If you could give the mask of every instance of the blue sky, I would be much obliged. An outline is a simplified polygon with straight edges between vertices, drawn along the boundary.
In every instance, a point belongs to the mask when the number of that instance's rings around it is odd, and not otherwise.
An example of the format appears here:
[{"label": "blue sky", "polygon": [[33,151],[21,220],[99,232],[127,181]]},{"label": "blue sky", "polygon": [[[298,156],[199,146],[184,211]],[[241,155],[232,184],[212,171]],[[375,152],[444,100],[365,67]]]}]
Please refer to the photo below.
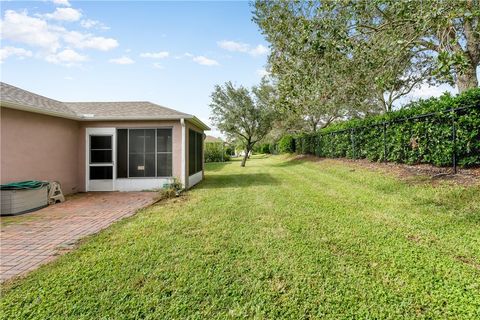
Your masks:
[{"label": "blue sky", "polygon": [[[46,0],[33,2],[17,1],[1,2],[1,20],[0,77],[2,81],[56,99],[66,101],[108,101],[145,100],[193,114],[208,124],[210,96],[214,86],[228,81],[247,86],[257,84],[265,73],[268,51],[268,46],[257,27],[251,20],[251,7],[248,1],[187,2],[179,1],[166,2],[156,1],[134,2]],[[443,91],[457,92],[454,88],[447,85],[436,87],[423,86],[415,90],[403,101],[441,95]],[[209,134],[220,135],[215,129]]]},{"label": "blue sky", "polygon": [[210,96],[214,85],[229,81],[248,86],[254,85],[261,79],[267,59],[268,47],[257,27],[251,20],[251,7],[247,1],[237,2],[80,2],[59,0],[55,1],[19,2],[1,2],[2,33],[1,81],[59,100],[77,101],[146,100],[196,115],[204,121],[208,121]]}]

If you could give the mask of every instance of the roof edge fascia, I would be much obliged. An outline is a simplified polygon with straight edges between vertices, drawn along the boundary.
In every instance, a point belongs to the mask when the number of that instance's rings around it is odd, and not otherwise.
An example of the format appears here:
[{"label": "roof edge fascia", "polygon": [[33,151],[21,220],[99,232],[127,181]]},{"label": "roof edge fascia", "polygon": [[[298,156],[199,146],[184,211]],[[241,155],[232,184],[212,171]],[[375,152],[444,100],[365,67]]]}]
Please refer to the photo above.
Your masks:
[{"label": "roof edge fascia", "polygon": [[0,106],[3,107],[19,110],[24,111],[41,114],[48,115],[78,121],[82,119],[76,115],[73,115],[57,112],[45,110],[39,110],[39,109],[24,105],[16,103],[5,101],[0,101]]},{"label": "roof edge fascia", "polygon": [[179,120],[183,118],[186,119],[190,119],[194,117],[190,115],[171,115],[173,116],[151,117],[140,116],[136,117],[96,117],[92,118],[84,117],[79,118],[79,121],[85,122],[106,121],[134,121],[143,120],[147,121],[164,120]]},{"label": "roof edge fascia", "polygon": [[186,118],[187,120],[196,126],[200,128],[205,131],[208,131],[212,129],[203,122],[195,116],[190,117],[192,118]]}]

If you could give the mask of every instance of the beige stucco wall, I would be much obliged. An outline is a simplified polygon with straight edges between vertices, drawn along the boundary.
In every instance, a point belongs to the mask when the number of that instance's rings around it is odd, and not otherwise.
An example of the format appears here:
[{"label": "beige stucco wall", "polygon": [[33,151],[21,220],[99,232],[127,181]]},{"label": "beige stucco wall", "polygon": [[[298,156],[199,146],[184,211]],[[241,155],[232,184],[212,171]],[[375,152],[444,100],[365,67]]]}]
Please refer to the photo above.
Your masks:
[{"label": "beige stucco wall", "polygon": [[[1,143],[0,154],[1,162],[0,173],[1,183],[25,180],[37,180],[60,181],[65,194],[85,191],[86,155],[85,145],[86,141],[86,128],[102,127],[115,128],[151,128],[172,127],[172,166],[173,176],[181,180],[182,164],[182,127],[179,120],[165,121],[97,121],[81,122],[2,107],[0,116],[1,122]],[[188,176],[188,132],[190,128],[203,133],[201,129],[186,121],[185,172]]]},{"label": "beige stucco wall", "polygon": [[77,175],[80,186],[80,191],[85,191],[86,155],[85,156],[86,128],[102,127],[107,128],[153,128],[172,127],[172,168],[173,176],[179,179],[181,178],[181,161],[182,140],[181,125],[179,120],[173,120],[171,121],[100,121],[80,122],[80,132],[78,139],[79,150],[78,159],[79,167],[78,165]]},{"label": "beige stucco wall", "polygon": [[59,181],[65,194],[73,193],[79,191],[78,170],[79,148],[78,144],[79,128],[78,122],[71,120],[1,107],[0,109],[1,137],[0,157],[1,161],[0,173],[1,183],[6,183],[25,180],[36,180]]}]

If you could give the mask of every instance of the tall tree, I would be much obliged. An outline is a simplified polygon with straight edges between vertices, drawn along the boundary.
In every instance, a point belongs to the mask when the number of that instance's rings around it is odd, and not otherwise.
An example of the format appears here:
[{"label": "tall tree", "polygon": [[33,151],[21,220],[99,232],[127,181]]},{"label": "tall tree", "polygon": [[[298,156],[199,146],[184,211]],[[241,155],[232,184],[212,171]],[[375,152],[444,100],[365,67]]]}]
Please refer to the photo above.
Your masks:
[{"label": "tall tree", "polygon": [[444,1],[434,0],[411,1],[403,0],[373,0],[369,1],[356,1],[355,9],[360,17],[356,26],[359,33],[365,34],[390,35],[384,44],[394,46],[399,51],[409,51],[417,62],[427,59],[438,80],[444,80],[457,85],[460,92],[477,87],[479,83],[476,72],[480,62],[480,0],[448,0]]},{"label": "tall tree", "polygon": [[[456,82],[459,91],[478,86],[476,71],[480,58],[479,11],[479,0],[442,1],[434,0],[410,1],[406,0],[304,1],[287,0],[281,1],[256,0],[254,10],[254,19],[271,45],[269,60],[273,76],[278,79],[280,96],[286,96],[285,100],[292,103],[292,110],[302,110],[315,91],[317,97],[323,97],[335,107],[340,115],[360,115],[381,110],[385,112],[392,110],[394,103],[423,83]],[[312,103],[317,106],[326,102],[317,101]]]},{"label": "tall tree", "polygon": [[243,86],[235,87],[231,82],[227,82],[223,85],[216,85],[211,96],[212,101],[210,105],[212,113],[211,119],[214,125],[229,137],[242,142],[245,153],[241,163],[242,168],[245,166],[247,159],[255,144],[264,138],[270,132],[275,116],[275,111],[272,105],[275,95],[274,87],[267,83],[266,80],[262,80],[261,84],[249,90]]},{"label": "tall tree", "polygon": [[280,98],[285,106],[290,109],[293,113],[304,117],[312,131],[329,123],[336,118],[374,111],[371,105],[373,91],[363,85],[367,77],[360,75],[365,68],[360,69],[355,57],[352,42],[349,38],[348,29],[352,18],[349,11],[335,2],[329,1],[322,2],[308,1],[274,1],[260,0],[255,3],[254,20],[259,26],[271,45],[271,53],[269,57],[269,62],[273,77],[278,81]]},{"label": "tall tree", "polygon": [[[276,105],[282,114],[282,120],[293,128],[299,128],[303,130],[314,131],[327,125],[337,118],[349,115],[353,105],[345,100],[347,87],[343,85],[341,76],[342,71],[339,65],[346,60],[346,54],[327,49],[323,43],[312,41],[317,33],[317,24],[311,17],[316,9],[315,3],[257,1],[256,6],[255,21],[259,24],[271,46],[272,51],[269,57],[269,66],[278,88],[279,101]],[[322,32],[318,35],[326,39],[331,36],[326,32]]]}]

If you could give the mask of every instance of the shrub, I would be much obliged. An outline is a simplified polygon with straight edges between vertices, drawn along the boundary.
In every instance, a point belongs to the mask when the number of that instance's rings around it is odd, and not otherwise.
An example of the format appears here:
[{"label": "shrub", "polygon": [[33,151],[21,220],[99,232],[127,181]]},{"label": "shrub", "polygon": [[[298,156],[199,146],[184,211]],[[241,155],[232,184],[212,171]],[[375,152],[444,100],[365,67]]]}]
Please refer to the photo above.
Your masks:
[{"label": "shrub", "polygon": [[295,147],[296,141],[292,135],[288,134],[287,134],[280,139],[278,143],[278,151],[281,153],[294,153],[296,149]]},{"label": "shrub", "polygon": [[270,146],[270,154],[277,154],[279,153],[278,148],[278,143],[271,143]]},{"label": "shrub", "polygon": [[259,145],[257,152],[263,154],[270,154],[271,152],[271,145],[268,143],[264,143]]},{"label": "shrub", "polygon": [[223,142],[206,142],[205,145],[205,162],[221,162],[228,161],[230,160],[230,156],[227,152],[227,148],[225,148]]},{"label": "shrub", "polygon": [[227,155],[229,159],[230,157],[231,156],[235,155],[235,148],[230,145],[228,145],[225,147],[225,151],[226,157]]},{"label": "shrub", "polygon": [[[453,153],[455,151],[458,165],[463,166],[480,165],[480,89],[473,89],[455,97],[446,94],[439,98],[435,98],[414,102],[395,112],[337,123],[315,133],[307,133],[298,135],[293,138],[296,152],[304,154],[313,154],[317,156],[326,157],[364,158],[374,161],[387,161],[410,164],[427,163],[439,166],[451,165]],[[287,135],[280,140],[284,149],[288,149],[292,137]],[[455,146],[452,139],[452,122],[456,127],[456,141]],[[449,111],[460,108],[456,113]],[[432,116],[425,117],[421,115],[432,114]]]},{"label": "shrub", "polygon": [[172,182],[164,184],[162,189],[159,190],[155,200],[158,201],[175,197],[178,197],[184,188],[183,185],[178,179],[174,178]]}]

